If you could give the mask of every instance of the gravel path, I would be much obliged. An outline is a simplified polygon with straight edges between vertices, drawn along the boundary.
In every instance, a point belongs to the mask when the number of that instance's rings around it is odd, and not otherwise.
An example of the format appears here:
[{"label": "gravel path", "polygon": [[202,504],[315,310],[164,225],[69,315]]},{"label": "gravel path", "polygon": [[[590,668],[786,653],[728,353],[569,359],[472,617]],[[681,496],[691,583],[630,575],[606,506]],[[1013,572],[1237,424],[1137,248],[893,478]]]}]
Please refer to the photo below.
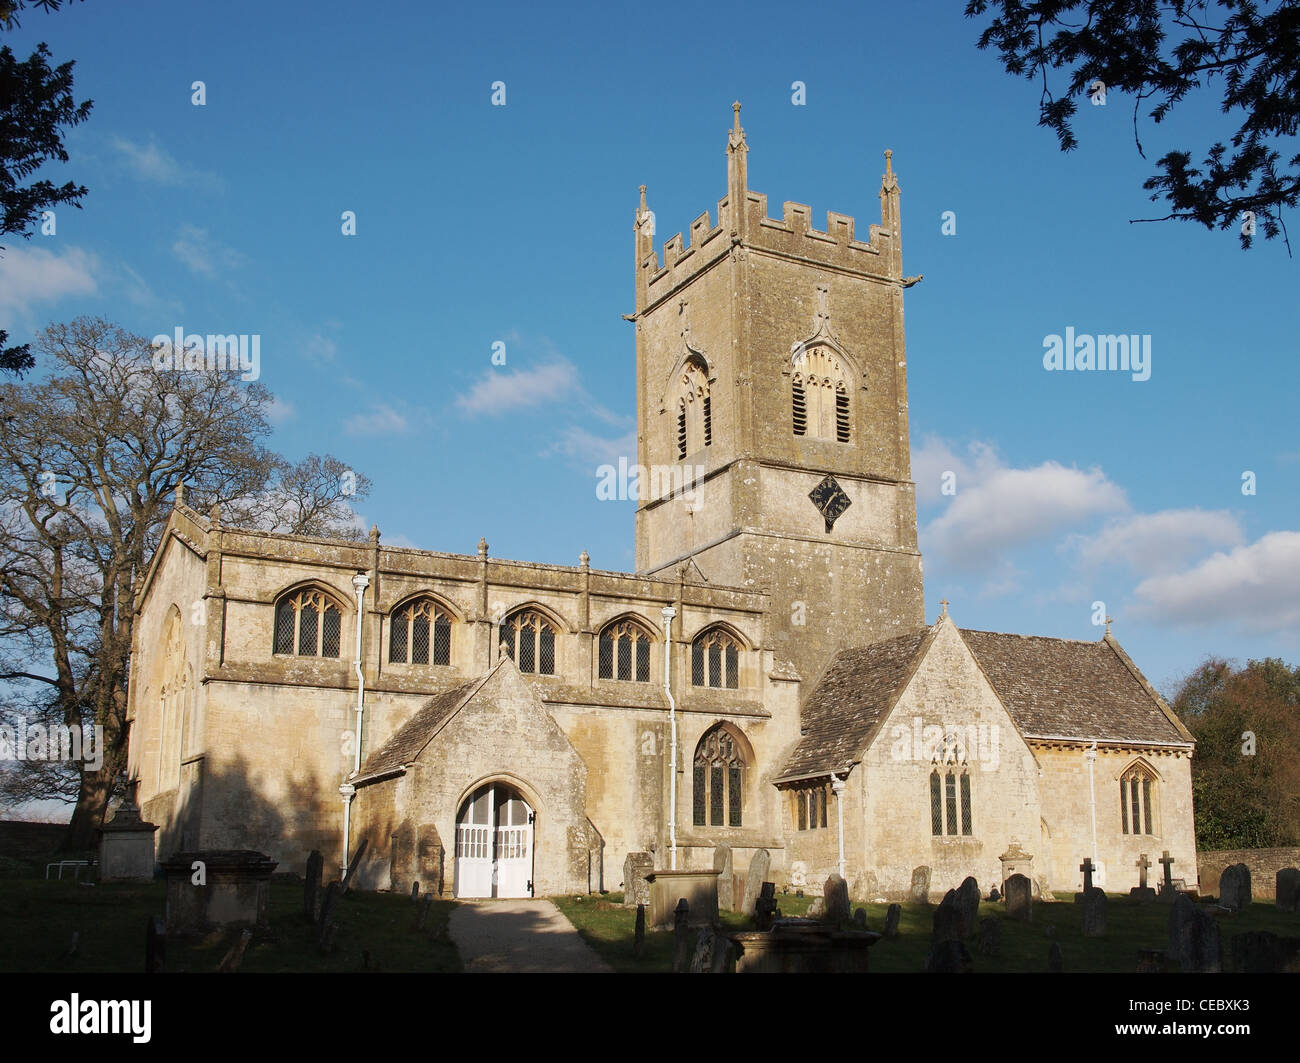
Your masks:
[{"label": "gravel path", "polygon": [[613,973],[613,969],[586,944],[572,925],[552,902],[543,899],[489,901],[460,901],[450,916],[449,931],[468,973]]}]

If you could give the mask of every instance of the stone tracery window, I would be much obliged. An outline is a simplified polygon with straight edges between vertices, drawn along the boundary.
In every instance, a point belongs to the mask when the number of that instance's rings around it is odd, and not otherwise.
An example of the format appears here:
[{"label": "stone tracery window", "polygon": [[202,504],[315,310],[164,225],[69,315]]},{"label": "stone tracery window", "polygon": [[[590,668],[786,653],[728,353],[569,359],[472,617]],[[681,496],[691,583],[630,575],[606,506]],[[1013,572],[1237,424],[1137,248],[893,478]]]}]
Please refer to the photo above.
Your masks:
[{"label": "stone tracery window", "polygon": [[1120,800],[1122,833],[1136,835],[1154,835],[1154,814],[1153,808],[1154,782],[1151,774],[1141,766],[1134,766],[1120,778]]},{"label": "stone tracery window", "polygon": [[740,645],[735,638],[720,628],[713,628],[696,637],[692,645],[692,685],[734,689],[738,688],[739,659]]},{"label": "stone tracery window", "polygon": [[792,378],[792,418],[794,435],[846,442],[851,440],[850,401],[846,376],[839,359],[830,348],[822,346],[807,350],[796,357]]},{"label": "stone tracery window", "polygon": [[710,446],[712,441],[711,404],[707,369],[701,361],[693,356],[686,361],[680,378],[677,411],[676,453],[679,461],[703,447]]},{"label": "stone tracery window", "polygon": [[423,598],[404,605],[393,614],[390,622],[389,663],[397,663],[450,665],[451,620],[448,614],[431,599]]},{"label": "stone tracery window", "polygon": [[812,785],[805,785],[792,788],[790,792],[793,803],[793,818],[795,827],[801,831],[827,827],[827,814],[829,787],[825,782]]},{"label": "stone tracery window", "polygon": [[323,592],[314,588],[305,588],[281,598],[276,606],[273,653],[278,654],[315,657],[336,658],[340,657],[341,631],[341,608]]},{"label": "stone tracery window", "polygon": [[555,646],[556,642],[556,629],[548,619],[535,609],[523,609],[512,614],[505,619],[500,628],[500,639],[503,652],[513,659],[521,672],[535,674],[554,675],[556,670]]},{"label": "stone tracery window", "polygon": [[941,749],[936,752],[929,779],[931,831],[934,836],[973,836],[971,780],[964,749],[956,735],[945,736]]},{"label": "stone tracery window", "polygon": [[606,626],[600,633],[598,651],[599,655],[598,672],[600,678],[642,682],[650,682],[650,650],[651,638],[642,627],[632,621],[620,621]]},{"label": "stone tracery window", "polygon": [[743,783],[746,764],[740,742],[727,725],[719,724],[704,734],[696,748],[693,769],[693,823],[697,826],[742,826]]}]

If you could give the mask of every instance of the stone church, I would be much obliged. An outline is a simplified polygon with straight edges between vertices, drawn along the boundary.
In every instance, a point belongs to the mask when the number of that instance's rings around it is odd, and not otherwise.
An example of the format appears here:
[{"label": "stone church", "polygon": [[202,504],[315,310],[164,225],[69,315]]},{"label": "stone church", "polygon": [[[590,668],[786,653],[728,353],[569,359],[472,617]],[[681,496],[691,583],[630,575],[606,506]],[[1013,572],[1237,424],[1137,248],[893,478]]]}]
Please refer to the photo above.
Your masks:
[{"label": "stone church", "polygon": [[483,540],[473,555],[387,547],[373,528],[367,542],[336,541],[240,529],[178,501],[138,597],[130,697],[130,770],[145,817],[160,825],[158,858],[192,848],[257,848],[294,870],[317,848],[339,867],[366,841],[355,880],[372,889],[422,887],[461,897],[548,895],[621,888],[625,856],[649,852],[656,868],[707,869],[727,846],[736,875],[764,848],[778,884],[815,884],[840,869],[858,898],[899,897],[922,866],[939,892],[974,874],[984,888],[1001,881],[1004,856],[1045,889],[1077,889],[1085,856],[1111,891],[1137,885],[1139,857],[1171,854],[1175,877],[1195,877],[1190,734],[1111,635],[1085,641],[962,630],[944,610],[926,624],[910,462],[903,305],[899,186],[886,151],[879,222],[860,235],[852,217],[830,212],[822,232],[807,205],[786,202],[778,219],[747,182],[747,147],[737,105],[726,149],[726,195],[656,252],[644,186],[634,225],[637,458],[644,482],[636,515],[636,573],[538,563],[494,558]]}]

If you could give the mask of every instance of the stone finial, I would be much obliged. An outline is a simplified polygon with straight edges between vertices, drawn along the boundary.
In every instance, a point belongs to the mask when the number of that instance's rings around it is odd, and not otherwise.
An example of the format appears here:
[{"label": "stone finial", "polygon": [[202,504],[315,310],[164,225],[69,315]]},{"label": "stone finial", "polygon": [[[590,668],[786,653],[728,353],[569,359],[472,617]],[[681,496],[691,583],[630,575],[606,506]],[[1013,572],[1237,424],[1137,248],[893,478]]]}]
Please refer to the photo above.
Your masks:
[{"label": "stone finial", "polygon": [[174,506],[179,507],[185,505],[185,483],[182,481],[177,483],[175,490],[175,495]]},{"label": "stone finial", "polygon": [[886,150],[884,154],[886,163],[886,171],[882,176],[882,192],[891,192],[897,190],[897,180],[892,168],[892,150]]},{"label": "stone finial", "polygon": [[581,567],[585,568],[589,567],[590,558],[588,553],[585,549],[579,554],[579,559]]},{"label": "stone finial", "polygon": [[376,524],[373,524],[369,532],[369,541],[373,544],[377,544],[380,539],[380,532]]},{"label": "stone finial", "polygon": [[488,555],[488,544],[485,538],[481,537],[477,545],[477,551],[479,559],[486,559]]},{"label": "stone finial", "polygon": [[948,609],[949,601],[945,598],[940,600],[941,608],[941,616],[944,617],[948,616]]},{"label": "stone finial", "polygon": [[639,212],[638,217],[643,216],[647,209],[646,192],[647,187],[644,183],[639,186],[640,197]]},{"label": "stone finial", "polygon": [[220,525],[221,519],[220,507],[219,503],[214,502],[209,511],[208,517],[211,524],[215,527]]},{"label": "stone finial", "polygon": [[1111,633],[1110,628],[1111,623],[1113,622],[1113,618],[1109,616],[1105,616],[1105,625],[1104,636],[1110,636]]},{"label": "stone finial", "polygon": [[741,104],[738,100],[733,103],[733,132],[738,134],[742,132],[740,121]]}]

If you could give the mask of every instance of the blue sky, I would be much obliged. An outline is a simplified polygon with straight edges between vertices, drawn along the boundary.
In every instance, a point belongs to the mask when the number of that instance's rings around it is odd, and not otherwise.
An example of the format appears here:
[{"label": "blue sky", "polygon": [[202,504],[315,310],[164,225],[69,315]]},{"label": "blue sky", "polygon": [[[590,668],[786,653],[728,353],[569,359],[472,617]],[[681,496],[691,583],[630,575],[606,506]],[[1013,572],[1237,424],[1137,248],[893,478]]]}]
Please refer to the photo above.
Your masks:
[{"label": "blue sky", "polygon": [[[632,224],[641,182],[657,219],[656,247],[723,196],[731,101],[743,101],[751,189],[812,206],[819,229],[829,209],[877,222],[883,149],[891,148],[902,189],[904,271],[926,278],[905,296],[912,440],[929,618],[944,596],[962,626],[1094,639],[1093,602],[1103,601],[1122,643],[1163,691],[1206,656],[1300,658],[1300,445],[1295,428],[1298,263],[1274,240],[1242,253],[1235,235],[1178,224],[1129,224],[1165,213],[1140,187],[1166,149],[1200,147],[1227,128],[1211,98],[1192,99],[1161,127],[1142,124],[1147,163],[1133,149],[1132,102],[1111,93],[1104,108],[1081,101],[1077,151],[1065,156],[1037,121],[1038,88],[1007,76],[955,2],[900,4],[524,5],[186,4],[89,2],[49,16],[34,9],[5,41],[23,56],[45,39],[59,62],[75,58],[76,96],[96,101],[90,120],[67,137],[72,162],[49,173],[90,187],[82,210],[59,210],[56,235],[9,241],[0,266],[0,316],[19,342],[50,321],[100,313],[145,336],[174,331],[260,334],[262,381],[276,394],[274,447],[292,457],[330,451],[375,481],[358,514],[390,543],[469,553],[485,535],[495,556],[572,564],[585,547],[597,568],[633,569],[633,502],[598,501],[596,467],[635,453],[633,306]],[[1065,331],[1151,335],[1151,377],[1044,371],[1043,337]],[[357,236],[342,236],[340,214],[356,211]],[[506,83],[506,106],[491,106],[494,81]],[[205,82],[206,105],[191,104],[193,81]],[[955,473],[956,495],[940,494],[943,472]],[[943,211],[956,213],[956,234],[941,233]],[[506,344],[506,366],[490,364],[496,341]],[[806,104],[792,104],[792,82],[805,82]],[[1243,472],[1255,473],[1257,494],[1242,494]]]}]

